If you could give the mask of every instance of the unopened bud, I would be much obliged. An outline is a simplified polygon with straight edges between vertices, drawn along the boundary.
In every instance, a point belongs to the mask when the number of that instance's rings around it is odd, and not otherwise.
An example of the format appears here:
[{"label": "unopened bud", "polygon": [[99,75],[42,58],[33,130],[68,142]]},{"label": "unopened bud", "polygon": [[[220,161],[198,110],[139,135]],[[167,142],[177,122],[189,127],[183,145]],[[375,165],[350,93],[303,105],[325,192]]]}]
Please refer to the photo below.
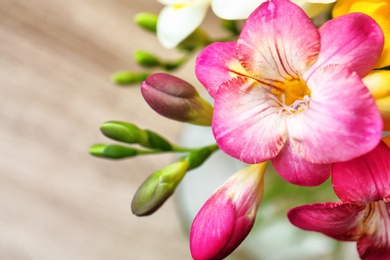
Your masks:
[{"label": "unopened bud", "polygon": [[141,91],[144,98],[151,108],[161,115],[174,120],[200,125],[210,126],[211,124],[213,108],[207,101],[203,99],[192,85],[185,81],[177,77],[164,73],[156,73],[149,76],[142,84]]},{"label": "unopened bud", "polygon": [[140,73],[125,71],[121,71],[114,74],[113,74],[111,78],[114,83],[121,85],[127,85],[139,83],[143,82],[150,74],[151,73]]},{"label": "unopened bud", "polygon": [[166,151],[172,150],[172,145],[164,138],[158,134],[152,131],[148,130],[141,129],[137,126],[131,123],[124,122],[118,121],[109,121],[104,123],[100,128],[101,132],[106,136],[114,140],[124,142],[131,144],[137,143],[144,147]]},{"label": "unopened bud", "polygon": [[155,67],[161,65],[161,63],[157,57],[152,54],[148,52],[137,50],[134,54],[134,58],[137,63],[145,67]]},{"label": "unopened bud", "polygon": [[208,199],[195,218],[192,225],[190,233],[190,247],[192,256],[194,260],[213,259],[223,259],[236,249],[246,237],[252,228],[255,221],[257,212],[263,193],[263,178],[266,167],[266,162],[261,164],[251,165],[235,174],[231,177]]},{"label": "unopened bud", "polygon": [[157,25],[158,15],[151,13],[141,12],[143,13],[138,13],[134,18],[135,22],[142,28],[154,33],[157,31]]},{"label": "unopened bud", "polygon": [[142,132],[141,128],[140,130],[136,125],[130,123],[115,121],[110,121],[103,123],[101,127],[100,128],[101,132],[106,136],[114,140],[115,140],[132,144],[134,143],[138,143],[141,138]]},{"label": "unopened bud", "polygon": [[106,158],[111,159],[118,159],[135,156],[138,154],[136,149],[129,147],[113,144],[107,144],[109,145],[103,144],[97,144],[90,147],[90,154],[94,155],[94,156]]},{"label": "unopened bud", "polygon": [[164,204],[167,199],[173,194],[177,186],[185,175],[188,169],[188,163],[185,161],[180,161],[175,163],[174,163],[165,168],[150,175],[138,189],[133,198],[131,206],[132,211],[134,215],[140,216],[144,216],[149,215],[153,213]]}]

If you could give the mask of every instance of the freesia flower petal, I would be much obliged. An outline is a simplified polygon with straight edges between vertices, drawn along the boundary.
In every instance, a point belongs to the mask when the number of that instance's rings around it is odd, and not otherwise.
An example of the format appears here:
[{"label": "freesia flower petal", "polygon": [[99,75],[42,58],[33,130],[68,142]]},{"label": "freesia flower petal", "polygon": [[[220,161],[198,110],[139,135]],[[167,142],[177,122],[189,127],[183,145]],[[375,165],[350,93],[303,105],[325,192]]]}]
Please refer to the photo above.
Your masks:
[{"label": "freesia flower petal", "polygon": [[[192,257],[195,259],[211,259],[221,251],[225,245],[226,241],[228,241],[233,231],[235,224],[235,206],[229,198],[228,196],[223,196],[215,195],[208,200],[202,208],[194,220],[192,226],[197,228],[191,228],[191,241],[190,241]],[[207,216],[208,221],[205,221],[205,216]]]},{"label": "freesia flower petal", "polygon": [[381,54],[383,46],[383,34],[380,28],[374,20],[365,14],[359,13],[354,13],[343,16],[327,21],[319,30],[321,35],[321,51],[316,61],[304,75],[304,79],[308,79],[312,75],[315,70],[328,64],[342,64],[347,66],[358,73],[362,77],[370,72],[379,58]]},{"label": "freesia flower petal", "polygon": [[309,80],[308,85],[311,90],[311,100],[308,108],[302,112],[290,117],[286,121],[291,143],[302,156],[305,159],[313,163],[330,163],[349,160],[359,156],[373,149],[380,142],[383,126],[381,116],[373,98],[357,74],[340,65],[330,65],[317,70]]},{"label": "freesia flower petal", "polygon": [[319,203],[300,206],[292,209],[286,214],[292,224],[304,230],[320,232],[333,238],[344,241],[356,241],[360,236],[362,231],[359,224],[364,218],[364,212],[365,206],[355,205],[357,204],[329,202],[327,203]]},{"label": "freesia flower petal", "polygon": [[200,25],[204,18],[207,12],[209,5],[209,1],[194,1],[193,3],[189,3],[180,5],[169,5],[164,7],[160,13],[157,24],[157,35],[158,39],[162,45],[166,48],[174,48],[183,40],[188,36]]},{"label": "freesia flower petal", "polygon": [[389,204],[382,201],[374,203],[366,207],[369,212],[366,213],[366,217],[363,222],[364,227],[366,232],[357,242],[357,247],[360,257],[365,260],[375,260],[388,259],[390,254],[390,209]]},{"label": "freesia flower petal", "polygon": [[286,130],[285,125],[278,114],[279,110],[275,105],[276,101],[270,100],[268,91],[266,90],[255,81],[247,78],[237,77],[225,82],[219,89],[215,100],[212,126],[214,135],[219,146],[224,152],[236,158],[248,163],[257,163],[265,161],[277,155],[281,149],[286,139]]},{"label": "freesia flower petal", "polygon": [[238,0],[240,1],[234,0],[212,0],[212,9],[215,14],[222,19],[233,20],[247,19],[250,14],[262,3],[265,1],[263,0]]},{"label": "freesia flower petal", "polygon": [[257,212],[263,193],[263,180],[267,162],[260,164],[251,165],[237,172],[233,175],[208,199],[195,218],[192,225],[190,233],[190,242],[191,254],[195,260],[214,259],[223,259],[238,247],[248,234],[252,228],[255,221]]},{"label": "freesia flower petal", "polygon": [[[214,97],[218,89],[223,82],[227,80],[240,74],[245,74],[245,72],[241,65],[235,57],[236,55],[236,42],[228,42],[224,43],[216,42],[204,48],[197,58],[195,72],[198,79],[205,87],[211,96]],[[212,70],[212,76],[209,74]]]},{"label": "freesia flower petal", "polygon": [[301,157],[293,146],[287,141],[280,153],[276,157],[271,160],[277,172],[284,179],[288,182],[296,185],[305,186],[317,186],[321,184],[329,178],[331,171],[331,164],[314,164],[307,161]]},{"label": "freesia flower petal", "polygon": [[332,182],[336,194],[342,201],[363,204],[375,201],[382,200],[386,195],[390,194],[390,148],[385,143],[381,142],[375,149],[365,155],[346,162],[336,163],[333,166]]},{"label": "freesia flower petal", "polygon": [[384,131],[390,131],[390,71],[384,70],[374,70],[366,76],[363,79],[364,84],[367,86],[376,101],[376,103],[381,113],[384,124]]},{"label": "freesia flower petal", "polygon": [[382,29],[385,39],[384,48],[381,56],[375,67],[380,68],[390,65],[390,7],[390,1],[360,0],[356,1],[346,0],[339,0],[335,5],[332,11],[334,18],[348,13],[356,12],[360,12],[368,15],[372,17],[379,25]]},{"label": "freesia flower petal", "polygon": [[304,69],[315,61],[320,48],[319,43],[319,34],[316,28],[304,12],[296,5],[286,0],[277,0],[264,3],[252,13],[248,20],[243,28],[237,43],[237,55],[239,60],[245,69],[249,71],[249,75],[264,82],[271,84],[276,81],[285,81],[293,78],[297,78],[300,70]]},{"label": "freesia flower petal", "polygon": [[263,193],[263,188],[264,174],[268,161],[260,164],[250,165],[238,172],[228,179],[227,183],[231,182],[235,186],[230,188],[229,194],[235,205],[235,215],[236,219],[234,228],[230,237],[223,249],[214,259],[224,259],[229,254],[235,250],[247,236],[251,230],[255,222],[258,209]]}]

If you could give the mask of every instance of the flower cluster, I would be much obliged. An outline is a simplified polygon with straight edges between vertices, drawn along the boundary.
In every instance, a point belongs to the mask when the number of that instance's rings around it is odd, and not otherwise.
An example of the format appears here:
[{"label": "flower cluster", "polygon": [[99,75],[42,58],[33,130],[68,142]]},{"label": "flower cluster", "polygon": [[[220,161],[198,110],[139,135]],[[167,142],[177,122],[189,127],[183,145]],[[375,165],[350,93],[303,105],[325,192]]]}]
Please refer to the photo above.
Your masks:
[{"label": "flower cluster", "polygon": [[[199,260],[225,258],[243,242],[254,225],[265,190],[276,191],[283,195],[283,191],[272,185],[264,185],[264,176],[271,167],[287,183],[299,186],[319,186],[331,178],[332,189],[341,202],[315,202],[290,209],[286,215],[292,224],[304,230],[316,231],[340,241],[357,241],[357,250],[361,259],[390,259],[390,136],[385,131],[390,131],[390,2],[369,0],[312,1],[298,0],[241,0],[159,0],[165,5],[158,17],[144,13],[137,17],[136,22],[155,34],[165,48],[177,48],[189,54],[199,50],[194,71],[199,81],[214,100],[213,105],[201,97],[193,84],[167,73],[181,66],[187,56],[175,62],[165,62],[150,53],[138,52],[135,57],[139,64],[148,68],[160,68],[165,72],[136,74],[120,72],[113,79],[120,84],[136,83],[142,81],[141,90],[144,99],[157,113],[170,119],[211,128],[216,143],[207,146],[192,148],[176,145],[156,133],[125,122],[112,121],[104,123],[101,129],[104,135],[114,140],[127,143],[131,147],[114,144],[98,144],[91,147],[91,153],[96,156],[114,159],[153,153],[168,152],[185,153],[176,162],[149,176],[136,192],[132,204],[133,213],[139,216],[152,214],[171,196],[188,171],[201,166],[218,149],[235,159],[248,164],[245,168],[235,173],[218,188],[199,211],[193,222],[190,232],[190,246],[192,257]],[[231,35],[225,39],[213,39],[199,28],[210,5],[213,12],[223,20],[224,27]],[[319,27],[312,20],[319,15],[327,18]],[[240,19],[246,22],[240,27],[236,21]]]}]

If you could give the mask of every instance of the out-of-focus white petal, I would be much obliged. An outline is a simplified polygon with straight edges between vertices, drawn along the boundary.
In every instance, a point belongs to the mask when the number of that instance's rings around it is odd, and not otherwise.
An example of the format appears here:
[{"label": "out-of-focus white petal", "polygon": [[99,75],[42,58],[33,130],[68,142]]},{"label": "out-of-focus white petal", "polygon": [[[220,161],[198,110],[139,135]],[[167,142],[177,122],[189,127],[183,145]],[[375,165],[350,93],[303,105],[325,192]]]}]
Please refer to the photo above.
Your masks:
[{"label": "out-of-focus white petal", "polygon": [[166,48],[172,48],[176,47],[179,43],[192,33],[202,22],[207,12],[209,5],[209,1],[201,0],[203,1],[195,1],[189,2],[185,4],[176,4],[167,6],[163,8],[159,15],[157,26],[157,35],[158,39],[162,45]]},{"label": "out-of-focus white petal", "polygon": [[[215,14],[219,17],[223,19],[231,20],[242,19],[247,19],[250,14],[261,4],[267,1],[263,0],[212,0],[212,9]],[[335,2],[336,0],[293,0],[291,1],[300,6],[306,13],[309,17],[313,17],[319,14],[329,7],[331,3]]]},{"label": "out-of-focus white petal", "polygon": [[165,5],[179,5],[190,4],[199,0],[159,0],[157,1]]},{"label": "out-of-focus white petal", "polygon": [[305,0],[306,2],[311,3],[326,4],[330,4],[336,2],[336,0]]},{"label": "out-of-focus white petal", "polygon": [[219,17],[223,19],[232,20],[245,19],[262,3],[266,0],[212,0],[211,6],[214,13]]},{"label": "out-of-focus white petal", "polygon": [[335,0],[308,0],[310,1],[304,0],[292,0],[292,2],[300,6],[310,18],[312,18],[318,15],[322,12],[326,10],[330,5],[330,3],[335,2]]}]

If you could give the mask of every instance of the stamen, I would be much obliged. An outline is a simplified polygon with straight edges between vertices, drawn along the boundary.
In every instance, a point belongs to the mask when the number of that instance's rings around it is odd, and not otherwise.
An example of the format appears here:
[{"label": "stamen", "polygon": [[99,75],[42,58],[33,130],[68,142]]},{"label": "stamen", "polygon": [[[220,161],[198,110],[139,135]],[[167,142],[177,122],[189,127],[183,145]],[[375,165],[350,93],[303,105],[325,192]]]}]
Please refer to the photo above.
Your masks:
[{"label": "stamen", "polygon": [[285,105],[285,94],[283,94],[285,93],[281,94],[281,97],[282,101],[281,101],[275,96],[271,94],[270,93],[269,97],[277,102],[281,107],[280,112],[279,110],[278,116],[280,116],[283,111],[287,111],[291,116],[293,113],[291,111],[295,110],[290,106]]},{"label": "stamen", "polygon": [[288,106],[285,104],[286,96],[285,98],[285,93],[284,93],[280,95],[281,100],[275,96],[276,95],[270,94],[269,97],[273,100],[277,102],[277,103],[281,108],[279,112],[279,117],[283,111],[287,111],[291,116],[292,114],[293,116],[294,112],[304,110],[308,108],[310,103],[311,99],[308,95],[303,96],[303,100],[295,100],[293,104]]},{"label": "stamen", "polygon": [[297,111],[304,109],[307,109],[309,106],[309,102],[310,104],[311,98],[309,96],[305,95],[303,98],[303,100],[296,100],[293,104],[293,108]]}]

